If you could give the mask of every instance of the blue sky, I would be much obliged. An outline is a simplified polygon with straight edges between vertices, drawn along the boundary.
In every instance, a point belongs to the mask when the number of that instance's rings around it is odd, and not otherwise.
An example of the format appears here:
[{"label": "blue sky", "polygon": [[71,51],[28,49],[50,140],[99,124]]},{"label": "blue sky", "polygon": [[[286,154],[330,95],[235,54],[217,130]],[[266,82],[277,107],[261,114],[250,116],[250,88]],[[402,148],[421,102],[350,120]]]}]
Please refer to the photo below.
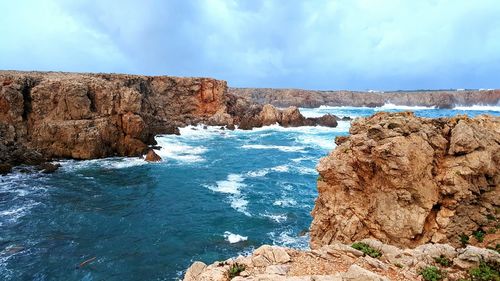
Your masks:
[{"label": "blue sky", "polygon": [[219,0],[194,1],[69,0],[0,0],[0,69],[73,71],[84,72],[112,72],[157,75],[208,76],[227,80],[231,87],[266,87],[324,89],[374,89],[485,88],[500,88],[500,0],[349,0],[269,1],[249,0],[245,1]]}]

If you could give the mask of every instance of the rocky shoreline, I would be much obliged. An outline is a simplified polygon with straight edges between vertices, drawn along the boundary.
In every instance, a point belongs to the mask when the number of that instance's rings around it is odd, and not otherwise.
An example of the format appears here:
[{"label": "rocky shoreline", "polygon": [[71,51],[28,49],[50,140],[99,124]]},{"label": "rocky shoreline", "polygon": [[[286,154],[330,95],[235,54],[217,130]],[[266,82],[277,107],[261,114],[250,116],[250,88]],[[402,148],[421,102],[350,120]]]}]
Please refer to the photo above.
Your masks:
[{"label": "rocky shoreline", "polygon": [[412,106],[419,106],[443,108],[452,108],[458,105],[462,106],[483,105],[492,105],[496,106],[500,105],[500,90],[496,89],[480,90],[461,90],[457,91],[449,90],[404,91],[382,92],[340,91],[322,91],[295,89],[244,88],[230,88],[229,93],[252,101],[256,103],[269,104],[280,107],[294,106],[301,107],[308,107],[312,108],[322,106],[344,106],[367,107],[379,107],[389,103],[397,105]]},{"label": "rocky shoreline", "polygon": [[160,134],[178,134],[178,127],[200,124],[223,126],[231,130],[237,126],[242,130],[277,123],[283,126],[300,126],[309,125],[336,126],[336,118],[328,115],[320,118],[305,118],[296,107],[278,109],[270,105],[261,105],[228,93],[226,81],[207,78],[184,78],[164,76],[148,76],[117,74],[0,71],[0,174],[9,172],[12,166],[23,164],[37,165],[52,159],[92,159],[113,156],[137,156],[147,152],[148,146],[155,145],[154,136]]},{"label": "rocky shoreline", "polygon": [[310,230],[310,245],[312,250],[305,251],[264,245],[248,256],[233,258],[208,265],[197,261],[188,269],[184,281],[227,280],[436,280],[498,280],[500,267],[500,190],[500,118],[487,116],[442,118],[432,119],[415,117],[412,113],[381,113],[370,117],[357,119],[352,123],[349,136],[336,138],[337,147],[319,162],[318,197],[312,214],[313,220]]}]

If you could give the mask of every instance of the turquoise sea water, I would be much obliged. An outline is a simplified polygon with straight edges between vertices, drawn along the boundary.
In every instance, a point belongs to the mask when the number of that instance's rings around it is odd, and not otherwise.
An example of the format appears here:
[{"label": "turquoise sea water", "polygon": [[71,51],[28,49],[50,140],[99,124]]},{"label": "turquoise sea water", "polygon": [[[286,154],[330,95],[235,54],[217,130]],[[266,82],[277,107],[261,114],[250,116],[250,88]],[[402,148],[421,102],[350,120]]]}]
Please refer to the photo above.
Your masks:
[{"label": "turquoise sea water", "polygon": [[[273,244],[301,248],[308,248],[307,230],[311,221],[310,215],[316,195],[316,162],[334,148],[334,136],[348,134],[349,122],[344,121],[336,128],[313,127],[287,128],[271,126],[250,131],[223,131],[216,128],[189,127],[181,129],[181,136],[157,136],[162,149],[158,152],[165,160],[160,163],[149,164],[138,158],[112,158],[88,161],[61,161],[62,168],[54,174],[48,175],[36,173],[26,174],[19,172],[0,178],[0,280],[169,280],[182,277],[182,272],[195,260],[211,262],[246,253],[263,244]],[[375,109],[340,107],[323,107],[315,109],[303,109],[305,116],[316,116],[327,113],[354,117],[371,115],[376,111],[396,111],[412,109],[420,116],[431,117],[465,114],[472,116],[484,113],[500,116],[498,107],[463,108],[459,110],[444,110],[388,106]],[[80,267],[83,261],[90,261]]]}]

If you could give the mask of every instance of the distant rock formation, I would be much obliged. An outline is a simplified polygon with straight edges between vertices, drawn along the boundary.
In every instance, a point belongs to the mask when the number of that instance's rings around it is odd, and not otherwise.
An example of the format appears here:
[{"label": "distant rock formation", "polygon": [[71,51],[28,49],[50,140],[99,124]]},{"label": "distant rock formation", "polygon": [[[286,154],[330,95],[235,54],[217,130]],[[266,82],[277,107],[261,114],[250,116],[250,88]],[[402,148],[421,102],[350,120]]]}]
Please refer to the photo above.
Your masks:
[{"label": "distant rock formation", "polygon": [[[313,221],[311,225],[311,247],[316,248],[339,241],[348,243],[371,237],[390,244],[407,247],[413,247],[426,243],[450,243],[456,246],[461,244],[460,237],[464,235],[468,237],[480,231],[484,234],[496,231],[500,197],[500,117],[481,116],[471,119],[464,116],[432,119],[415,117],[411,112],[398,113],[378,113],[371,117],[355,119],[350,129],[350,136],[336,139],[338,146],[326,157],[322,159],[317,167],[320,175],[318,182],[319,193],[313,213]],[[486,246],[495,246],[500,240],[498,236]]]},{"label": "distant rock formation", "polygon": [[239,97],[244,97],[256,103],[265,104],[271,104],[275,106],[282,107],[294,106],[301,107],[318,107],[322,105],[333,106],[352,106],[377,107],[389,103],[398,105],[415,106],[422,106],[442,108],[452,108],[457,105],[467,106],[480,104],[485,105],[500,105],[500,90],[483,90],[449,91],[412,91],[378,92],[342,91],[317,91],[311,90],[289,89],[249,88],[230,88],[228,92]]}]

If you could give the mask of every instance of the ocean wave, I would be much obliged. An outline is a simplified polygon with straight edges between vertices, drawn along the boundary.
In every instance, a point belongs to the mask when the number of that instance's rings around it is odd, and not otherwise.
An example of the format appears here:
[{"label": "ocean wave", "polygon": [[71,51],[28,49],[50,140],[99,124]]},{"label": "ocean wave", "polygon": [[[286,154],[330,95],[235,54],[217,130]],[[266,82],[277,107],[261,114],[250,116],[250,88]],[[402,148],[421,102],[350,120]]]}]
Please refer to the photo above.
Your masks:
[{"label": "ocean wave", "polygon": [[285,165],[278,165],[280,166],[276,166],[270,169],[271,171],[278,172],[288,172],[290,170],[289,166]]},{"label": "ocean wave", "polygon": [[304,134],[299,136],[298,136],[296,140],[297,141],[308,146],[318,147],[325,150],[330,150],[336,147],[336,145],[334,141],[331,136],[311,135]]},{"label": "ocean wave", "polygon": [[120,169],[127,168],[149,164],[141,157],[113,157],[109,158],[98,159],[88,160],[61,160],[56,163],[61,164],[61,170],[68,172],[96,167],[107,169]]},{"label": "ocean wave", "polygon": [[286,221],[287,219],[287,215],[285,214],[271,214],[266,213],[262,214],[259,214],[263,217],[269,218],[271,220],[277,223],[282,223]]},{"label": "ocean wave", "polygon": [[228,231],[225,231],[223,237],[231,244],[232,244],[248,240],[248,238],[247,236],[243,236],[238,234],[234,234]]},{"label": "ocean wave", "polygon": [[452,109],[456,110],[460,110],[465,111],[469,110],[474,111],[489,111],[500,112],[500,106],[490,105],[477,105],[467,106],[457,105]]},{"label": "ocean wave", "polygon": [[29,211],[34,207],[40,204],[40,202],[34,202],[32,201],[28,203],[24,203],[23,206],[16,206],[10,209],[6,210],[0,211],[0,226],[2,226],[5,222],[10,223],[14,223],[18,222],[18,220],[28,214]]},{"label": "ocean wave", "polygon": [[308,175],[314,175],[318,173],[314,168],[300,166],[296,166],[298,167],[295,167],[299,174]]},{"label": "ocean wave", "polygon": [[243,175],[237,174],[229,174],[226,180],[218,181],[217,180],[216,185],[207,185],[206,187],[215,192],[229,194],[228,198],[230,202],[231,207],[237,211],[242,213],[248,216],[252,216],[247,210],[248,201],[241,195],[240,189],[247,186],[243,183],[244,179]]},{"label": "ocean wave", "polygon": [[279,199],[274,201],[273,205],[278,206],[284,207],[295,206],[297,204],[296,200],[295,200],[291,198],[282,198],[284,199]]},{"label": "ocean wave", "polygon": [[416,106],[398,105],[390,103],[387,103],[380,107],[376,107],[372,110],[376,111],[393,110],[407,110],[411,111],[420,110],[430,110],[435,109],[435,106],[428,107],[424,106]]},{"label": "ocean wave", "polygon": [[277,234],[273,231],[267,234],[272,240],[274,245],[282,246],[287,247],[299,249],[308,249],[309,247],[309,236],[307,235],[301,236],[293,234],[291,230],[286,230]]},{"label": "ocean wave", "polygon": [[245,149],[251,149],[270,150],[268,149],[279,150],[285,152],[303,152],[304,147],[298,146],[287,146],[269,145],[254,144],[252,145],[243,145],[242,148]]},{"label": "ocean wave", "polygon": [[209,150],[203,146],[195,146],[189,145],[185,143],[177,136],[157,136],[155,138],[159,146],[162,148],[154,151],[165,161],[171,159],[187,163],[193,163],[206,161],[201,155],[207,152]]},{"label": "ocean wave", "polygon": [[213,191],[223,193],[236,194],[240,194],[240,188],[247,186],[243,183],[244,179],[241,175],[237,174],[230,174],[227,176],[227,180],[217,181],[217,185],[215,186],[210,186],[209,188]]}]

